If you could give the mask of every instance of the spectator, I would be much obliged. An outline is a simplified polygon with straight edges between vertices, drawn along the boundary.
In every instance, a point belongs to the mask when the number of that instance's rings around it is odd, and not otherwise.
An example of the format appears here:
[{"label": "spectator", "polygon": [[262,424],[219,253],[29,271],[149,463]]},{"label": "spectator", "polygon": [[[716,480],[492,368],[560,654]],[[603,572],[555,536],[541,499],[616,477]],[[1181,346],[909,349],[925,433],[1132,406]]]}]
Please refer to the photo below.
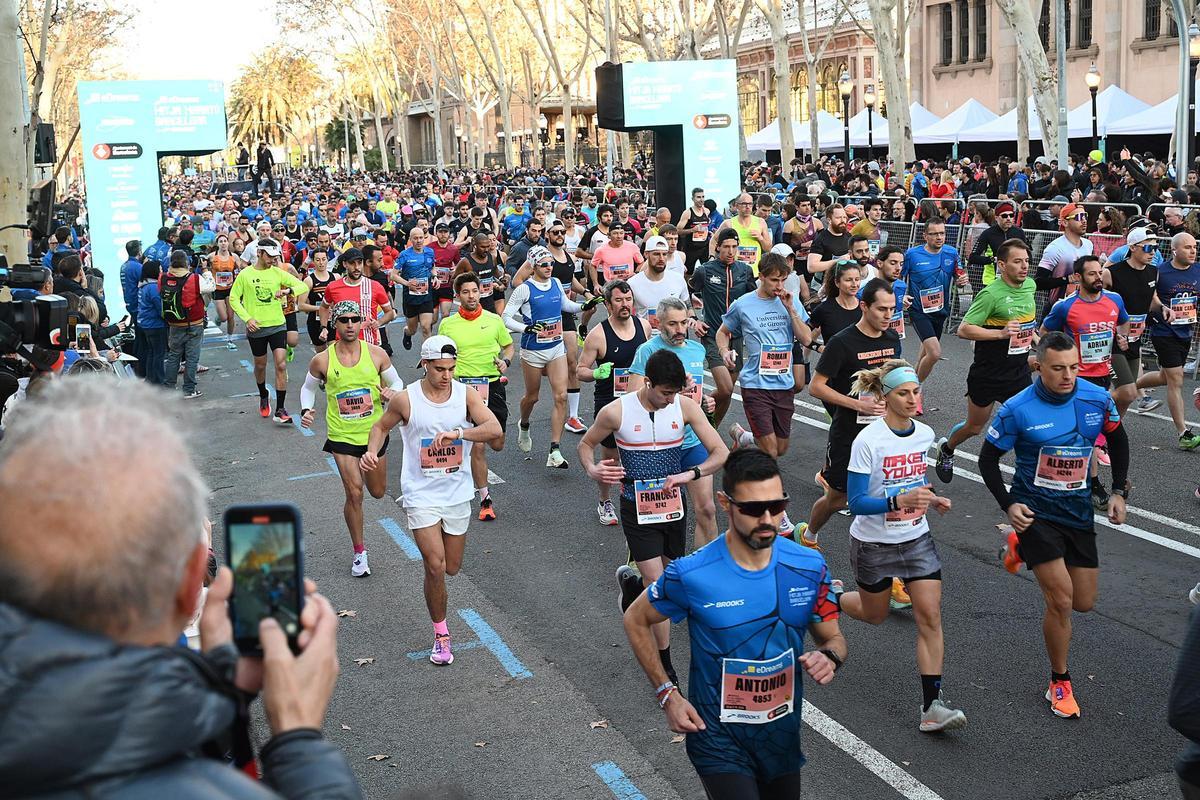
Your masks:
[{"label": "spectator", "polygon": [[204,302],[200,294],[199,276],[192,272],[187,255],[181,251],[175,251],[171,255],[168,273],[159,277],[159,291],[162,296],[162,312],[169,329],[163,385],[173,390],[176,385],[181,361],[185,363],[183,391],[185,399],[193,399],[202,396],[196,385],[196,376],[199,363],[206,319]]},{"label": "spectator", "polygon": [[71,236],[70,228],[66,226],[59,226],[55,231],[52,237],[52,242],[42,259],[42,265],[49,268],[53,266],[55,261],[54,256],[57,253],[66,253],[73,252],[74,248],[69,243]]},{"label": "spectator", "polygon": [[167,345],[168,333],[166,323],[162,315],[162,306],[159,282],[161,269],[158,261],[148,260],[142,266],[141,278],[138,291],[137,312],[137,329],[142,337],[144,351],[140,357],[142,364],[142,373],[148,382],[155,385],[161,385],[165,382],[163,368]]}]

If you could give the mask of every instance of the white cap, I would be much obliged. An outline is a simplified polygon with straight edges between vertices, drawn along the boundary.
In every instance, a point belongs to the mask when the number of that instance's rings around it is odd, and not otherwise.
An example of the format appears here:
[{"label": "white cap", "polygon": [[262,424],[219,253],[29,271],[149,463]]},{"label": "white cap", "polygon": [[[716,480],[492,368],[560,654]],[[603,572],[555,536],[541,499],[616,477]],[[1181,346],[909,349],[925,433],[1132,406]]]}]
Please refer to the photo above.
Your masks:
[{"label": "white cap", "polygon": [[786,258],[794,256],[794,251],[787,243],[779,243],[772,247],[769,252],[771,253],[780,255]]},{"label": "white cap", "polygon": [[457,358],[457,347],[453,339],[444,335],[435,335],[425,339],[422,345],[420,355],[422,361],[436,360],[444,358]]},{"label": "white cap", "polygon": [[1142,244],[1147,241],[1157,241],[1157,237],[1151,234],[1145,227],[1131,229],[1127,236],[1126,244],[1131,248]]},{"label": "white cap", "polygon": [[669,251],[669,245],[667,241],[664,237],[655,235],[648,238],[645,244],[645,250],[647,253],[653,251],[661,251],[665,252]]}]

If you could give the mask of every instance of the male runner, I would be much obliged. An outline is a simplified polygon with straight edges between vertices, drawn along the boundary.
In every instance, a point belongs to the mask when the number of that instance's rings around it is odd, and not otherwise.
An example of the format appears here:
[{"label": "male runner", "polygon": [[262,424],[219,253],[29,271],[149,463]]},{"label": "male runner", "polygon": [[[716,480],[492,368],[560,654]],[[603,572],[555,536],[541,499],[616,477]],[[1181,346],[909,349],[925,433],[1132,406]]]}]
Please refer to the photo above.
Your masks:
[{"label": "male runner", "polygon": [[311,428],[315,415],[316,392],[323,388],[326,394],[327,439],[322,449],[332,455],[344,488],[345,500],[343,511],[353,547],[352,577],[371,575],[363,529],[363,483],[373,498],[382,498],[386,490],[386,451],[388,443],[385,439],[379,452],[379,468],[364,474],[358,461],[366,451],[371,428],[382,414],[382,408],[404,385],[383,349],[358,338],[363,321],[360,308],[354,301],[342,300],[331,309],[337,338],[332,347],[317,353],[310,362],[304,385],[301,389],[302,427]]},{"label": "male runner", "polygon": [[426,371],[422,379],[393,396],[381,418],[372,426],[366,451],[361,458],[361,469],[368,474],[379,467],[381,452],[391,429],[401,424],[403,451],[401,482],[409,527],[422,555],[424,566],[424,596],[436,635],[429,661],[439,666],[453,663],[450,634],[446,622],[447,604],[446,575],[456,575],[462,564],[474,490],[470,473],[462,468],[473,443],[490,442],[503,433],[499,424],[479,393],[453,379],[458,351],[451,338],[439,335],[426,338],[421,345],[421,363]]},{"label": "male runner", "polygon": [[1138,396],[1136,383],[1141,369],[1141,346],[1147,323],[1147,318],[1152,312],[1161,315],[1161,302],[1155,290],[1159,272],[1153,265],[1153,258],[1158,252],[1157,237],[1145,228],[1131,230],[1127,239],[1129,246],[1125,259],[1114,262],[1110,259],[1103,273],[1104,286],[1121,297],[1129,317],[1129,331],[1122,348],[1120,339],[1112,354],[1112,364],[1118,388],[1113,392],[1119,413],[1123,416]]},{"label": "male runner", "polygon": [[357,248],[349,248],[338,258],[338,267],[344,270],[344,277],[333,280],[326,288],[318,310],[323,338],[327,339],[330,319],[330,310],[333,305],[344,300],[350,300],[358,303],[364,321],[359,330],[359,337],[371,344],[381,345],[380,329],[395,317],[396,313],[390,302],[386,291],[380,283],[366,278],[363,271],[364,260],[362,251]]},{"label": "male runner", "polygon": [[708,240],[710,235],[709,226],[711,219],[705,203],[705,190],[698,187],[691,191],[692,205],[683,211],[679,219],[680,248],[683,252],[685,259],[685,270],[689,275],[697,264],[708,259]]},{"label": "male runner", "polygon": [[253,370],[259,393],[259,415],[264,418],[271,416],[269,398],[265,381],[268,349],[271,353],[274,364],[276,403],[274,421],[281,425],[291,424],[292,419],[286,410],[287,370],[287,332],[281,299],[289,295],[300,297],[308,293],[309,287],[297,278],[277,267],[281,258],[280,246],[272,239],[264,238],[257,241],[255,261],[251,267],[242,270],[235,279],[230,290],[229,301],[231,308],[246,324],[247,338],[253,357]]},{"label": "male runner", "polygon": [[[1032,570],[1045,599],[1043,633],[1052,673],[1045,697],[1056,716],[1067,718],[1080,716],[1068,668],[1072,610],[1086,613],[1093,607],[1097,593],[1098,561],[1093,511],[1088,482],[1088,467],[1095,441],[1102,432],[1106,434],[1111,457],[1114,484],[1107,509],[1110,522],[1120,524],[1125,521],[1130,442],[1108,392],[1087,381],[1076,381],[1081,363],[1075,341],[1065,333],[1053,330],[1042,337],[1036,349],[1038,376],[1030,386],[1003,404],[990,424],[979,457],[980,475],[1013,526],[1004,555],[1005,567],[1014,574],[1022,561]],[[1011,449],[1017,453],[1011,493],[1000,472],[999,458]]]},{"label": "male runner", "polygon": [[[469,271],[454,280],[454,288],[459,301],[458,313],[441,320],[438,334],[454,340],[458,354],[454,379],[471,386],[479,392],[501,427],[501,435],[487,443],[497,453],[503,449],[508,415],[505,372],[511,364],[514,350],[511,335],[498,315],[483,308],[480,295],[480,278]],[[479,446],[471,450],[471,470],[476,491],[480,496],[479,521],[491,521],[497,518],[489,490],[486,448]]]},{"label": "male runner", "polygon": [[901,276],[907,282],[913,302],[909,310],[910,320],[922,343],[916,369],[920,381],[923,385],[941,357],[940,338],[950,311],[950,282],[954,279],[960,287],[969,284],[965,271],[955,275],[959,267],[958,249],[946,244],[946,224],[941,218],[932,218],[926,224],[924,230],[925,245],[915,246],[906,251]]},{"label": "male runner", "polygon": [[[580,460],[591,479],[621,487],[620,516],[629,551],[646,583],[655,581],[672,561],[683,557],[686,549],[686,484],[717,472],[729,453],[698,404],[681,394],[689,378],[681,361],[672,354],[660,351],[646,359],[644,385],[600,410],[593,425],[577,446]],[[684,471],[681,460],[684,425],[691,425],[709,454],[703,462]],[[672,683],[678,683],[672,666],[669,647],[670,626],[663,621],[653,629],[661,666]],[[623,613],[642,588],[642,582],[626,564],[617,571]],[[614,436],[620,458],[594,463],[594,449],[608,435]]]},{"label": "male runner", "polygon": [[730,304],[743,295],[756,291],[755,277],[748,264],[737,260],[739,241],[736,231],[726,230],[717,235],[716,257],[698,266],[693,273],[690,282],[690,289],[701,297],[703,305],[703,321],[697,320],[694,324],[694,331],[700,335],[706,352],[706,359],[715,384],[713,421],[718,427],[728,410],[732,397],[734,382],[741,367],[741,340],[734,337],[729,348],[737,353],[732,370],[728,367],[716,340],[716,333]]},{"label": "male runner", "polygon": [[1000,246],[1010,239],[1017,239],[1028,242],[1028,237],[1024,230],[1015,224],[1016,209],[1013,203],[1006,200],[998,204],[995,209],[995,223],[980,233],[968,258],[969,264],[983,267],[982,286],[990,285],[1000,273],[996,259]]},{"label": "male runner", "polygon": [[452,274],[454,267],[460,262],[460,248],[451,242],[451,229],[449,224],[439,223],[435,228],[435,239],[431,246],[434,256],[434,298],[437,305],[435,309],[436,322],[448,316],[451,311],[454,292]]},{"label": "male runner", "polygon": [[[729,529],[711,545],[667,566],[660,578],[632,603],[623,620],[631,645],[655,692],[672,731],[687,734],[687,752],[711,800],[799,800],[803,755],[800,745],[803,671],[818,684],[828,684],[847,656],[847,646],[838,626],[838,609],[822,554],[777,537],[779,519],[789,503],[777,462],[754,447],[731,453],[724,467],[721,503],[729,516]],[[654,653],[654,626],[667,621],[679,622],[687,618],[691,635],[690,700],[686,699]],[[804,651],[805,631],[812,633],[815,649]]]},{"label": "male runner", "polygon": [[645,251],[645,264],[642,270],[627,280],[634,295],[635,314],[647,321],[652,329],[657,330],[658,324],[656,312],[659,303],[664,297],[673,296],[690,303],[690,295],[684,273],[668,270],[669,243],[664,236],[648,236]]},{"label": "male runner", "polygon": [[997,246],[994,253],[995,280],[987,284],[975,297],[958,329],[958,337],[975,342],[973,359],[966,380],[967,418],[952,427],[949,436],[938,441],[935,470],[939,480],[946,484],[953,479],[955,449],[968,439],[981,433],[990,417],[995,402],[1004,402],[1030,385],[1029,355],[1033,346],[1036,323],[1035,280],[1029,276],[1030,248],[1023,239],[1013,238]]},{"label": "male runner", "polygon": [[753,274],[757,276],[759,259],[762,253],[769,251],[772,245],[771,234],[764,219],[755,215],[753,201],[749,194],[743,193],[737,196],[733,204],[736,215],[722,222],[716,232],[716,237],[710,245],[710,255],[716,256],[722,233],[726,230],[734,230],[737,234],[737,242],[736,259],[750,267]]},{"label": "male runner", "polygon": [[824,229],[824,224],[813,215],[812,199],[801,194],[795,201],[796,214],[784,223],[784,243],[788,244],[794,252],[796,271],[800,279],[800,296],[804,303],[808,302],[810,293],[808,265],[808,256],[817,233]]},{"label": "male runner", "polygon": [[590,277],[594,286],[601,287],[609,281],[616,279],[629,280],[638,269],[644,259],[638,247],[626,239],[627,228],[619,222],[614,222],[609,228],[607,242],[597,246],[591,256],[591,266]]},{"label": "male runner", "polygon": [[406,319],[402,343],[406,350],[411,350],[413,336],[419,323],[423,338],[429,338],[432,334],[435,301],[432,292],[435,258],[433,249],[425,247],[427,237],[424,229],[418,226],[412,229],[408,238],[409,245],[397,258],[395,270],[392,274],[392,281],[404,287],[402,305]]},{"label": "male runner", "polygon": [[1072,279],[1075,261],[1080,257],[1093,254],[1093,243],[1085,237],[1087,225],[1087,212],[1081,204],[1069,203],[1062,208],[1059,214],[1059,222],[1063,231],[1062,235],[1051,242],[1043,251],[1035,276],[1039,289],[1049,289],[1044,310],[1047,314],[1051,305],[1063,296],[1065,288]]},{"label": "male runner", "polygon": [[459,276],[468,272],[474,273],[479,279],[481,305],[486,310],[496,314],[502,314],[505,304],[504,293],[508,280],[496,251],[497,246],[494,234],[484,231],[474,235],[470,242],[470,251],[463,255],[453,273],[455,280]]}]

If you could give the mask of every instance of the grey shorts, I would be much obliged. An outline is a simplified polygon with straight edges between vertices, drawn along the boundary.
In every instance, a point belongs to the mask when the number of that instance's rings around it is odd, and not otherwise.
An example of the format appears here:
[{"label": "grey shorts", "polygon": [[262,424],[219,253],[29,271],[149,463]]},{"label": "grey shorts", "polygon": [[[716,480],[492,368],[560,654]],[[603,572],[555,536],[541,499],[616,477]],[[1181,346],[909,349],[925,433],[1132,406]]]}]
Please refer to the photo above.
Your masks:
[{"label": "grey shorts", "polygon": [[915,539],[899,544],[865,542],[851,536],[850,559],[856,582],[863,591],[878,592],[890,587],[893,577],[908,581],[941,579],[941,563],[932,536],[927,532]]},{"label": "grey shorts", "polygon": [[[701,339],[706,355],[706,363],[710,370],[716,367],[725,366],[717,345],[715,331]],[[743,341],[742,337],[731,337],[730,347],[737,355],[734,368],[731,372],[735,374],[740,372],[742,365]]]}]

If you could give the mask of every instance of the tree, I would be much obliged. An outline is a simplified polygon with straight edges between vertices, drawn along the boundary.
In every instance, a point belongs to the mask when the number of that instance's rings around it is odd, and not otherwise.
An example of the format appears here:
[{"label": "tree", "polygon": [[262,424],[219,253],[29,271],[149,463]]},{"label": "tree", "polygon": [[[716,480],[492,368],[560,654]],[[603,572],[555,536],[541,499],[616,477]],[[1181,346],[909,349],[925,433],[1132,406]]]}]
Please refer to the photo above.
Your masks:
[{"label": "tree", "polygon": [[[1013,31],[1017,47],[1018,65],[1033,96],[1041,127],[1044,152],[1049,155],[1058,153],[1058,80],[1057,71],[1051,69],[1045,52],[1042,47],[1033,13],[1028,0],[998,0],[998,7]],[[1018,97],[1018,103],[1025,103],[1024,97]]]},{"label": "tree", "polygon": [[232,141],[264,141],[299,144],[298,128],[306,119],[321,80],[315,65],[306,55],[280,45],[273,45],[259,52],[231,86],[229,99],[231,136]]},{"label": "tree", "polygon": [[874,39],[877,55],[876,60],[884,85],[885,96],[889,99],[887,117],[889,125],[889,155],[898,162],[907,163],[915,160],[915,156],[910,107],[910,98],[905,53],[909,27],[916,13],[925,6],[922,0],[866,0],[872,30],[865,29],[848,0],[841,0],[843,6],[862,32]]},{"label": "tree", "polygon": [[[505,53],[497,36],[496,27],[491,14],[480,5],[477,0],[469,7],[477,21],[482,20],[491,52],[492,58],[488,59],[481,48],[476,35],[469,36],[485,75],[490,82],[496,94],[505,141],[504,158],[505,167],[510,170],[514,167],[512,150],[513,124],[511,108],[515,82]],[[465,25],[474,30],[478,30],[477,23],[474,27],[468,17],[468,8],[462,0],[454,0],[455,6]]]},{"label": "tree", "polygon": [[[0,216],[6,223],[25,222],[29,191],[28,159],[22,130],[25,123],[22,98],[25,89],[20,79],[19,51],[11,45],[18,40],[19,24],[15,3],[0,3],[0,37],[10,45],[0,48],[0,130],[4,131],[0,138]],[[10,228],[0,232],[0,250],[8,255],[11,264],[23,262],[27,247],[23,231]]]},{"label": "tree", "polygon": [[[831,41],[847,10],[845,5],[840,5],[835,11],[826,5],[823,15],[819,0],[812,0],[811,5],[804,0],[798,0],[799,4],[798,14],[799,28],[808,81],[806,90],[808,94],[810,146],[809,153],[815,162],[820,152],[817,114],[818,108],[816,93],[819,69],[819,65]],[[810,43],[808,31],[809,15],[807,8],[811,8],[811,20],[815,34],[823,22],[827,22],[828,26],[820,40],[815,47]]]},{"label": "tree", "polygon": [[755,4],[769,27],[773,53],[773,63],[777,114],[780,136],[780,147],[781,163],[788,169],[795,156],[795,148],[791,109],[789,39],[785,18],[784,4],[783,0],[755,0]]}]

